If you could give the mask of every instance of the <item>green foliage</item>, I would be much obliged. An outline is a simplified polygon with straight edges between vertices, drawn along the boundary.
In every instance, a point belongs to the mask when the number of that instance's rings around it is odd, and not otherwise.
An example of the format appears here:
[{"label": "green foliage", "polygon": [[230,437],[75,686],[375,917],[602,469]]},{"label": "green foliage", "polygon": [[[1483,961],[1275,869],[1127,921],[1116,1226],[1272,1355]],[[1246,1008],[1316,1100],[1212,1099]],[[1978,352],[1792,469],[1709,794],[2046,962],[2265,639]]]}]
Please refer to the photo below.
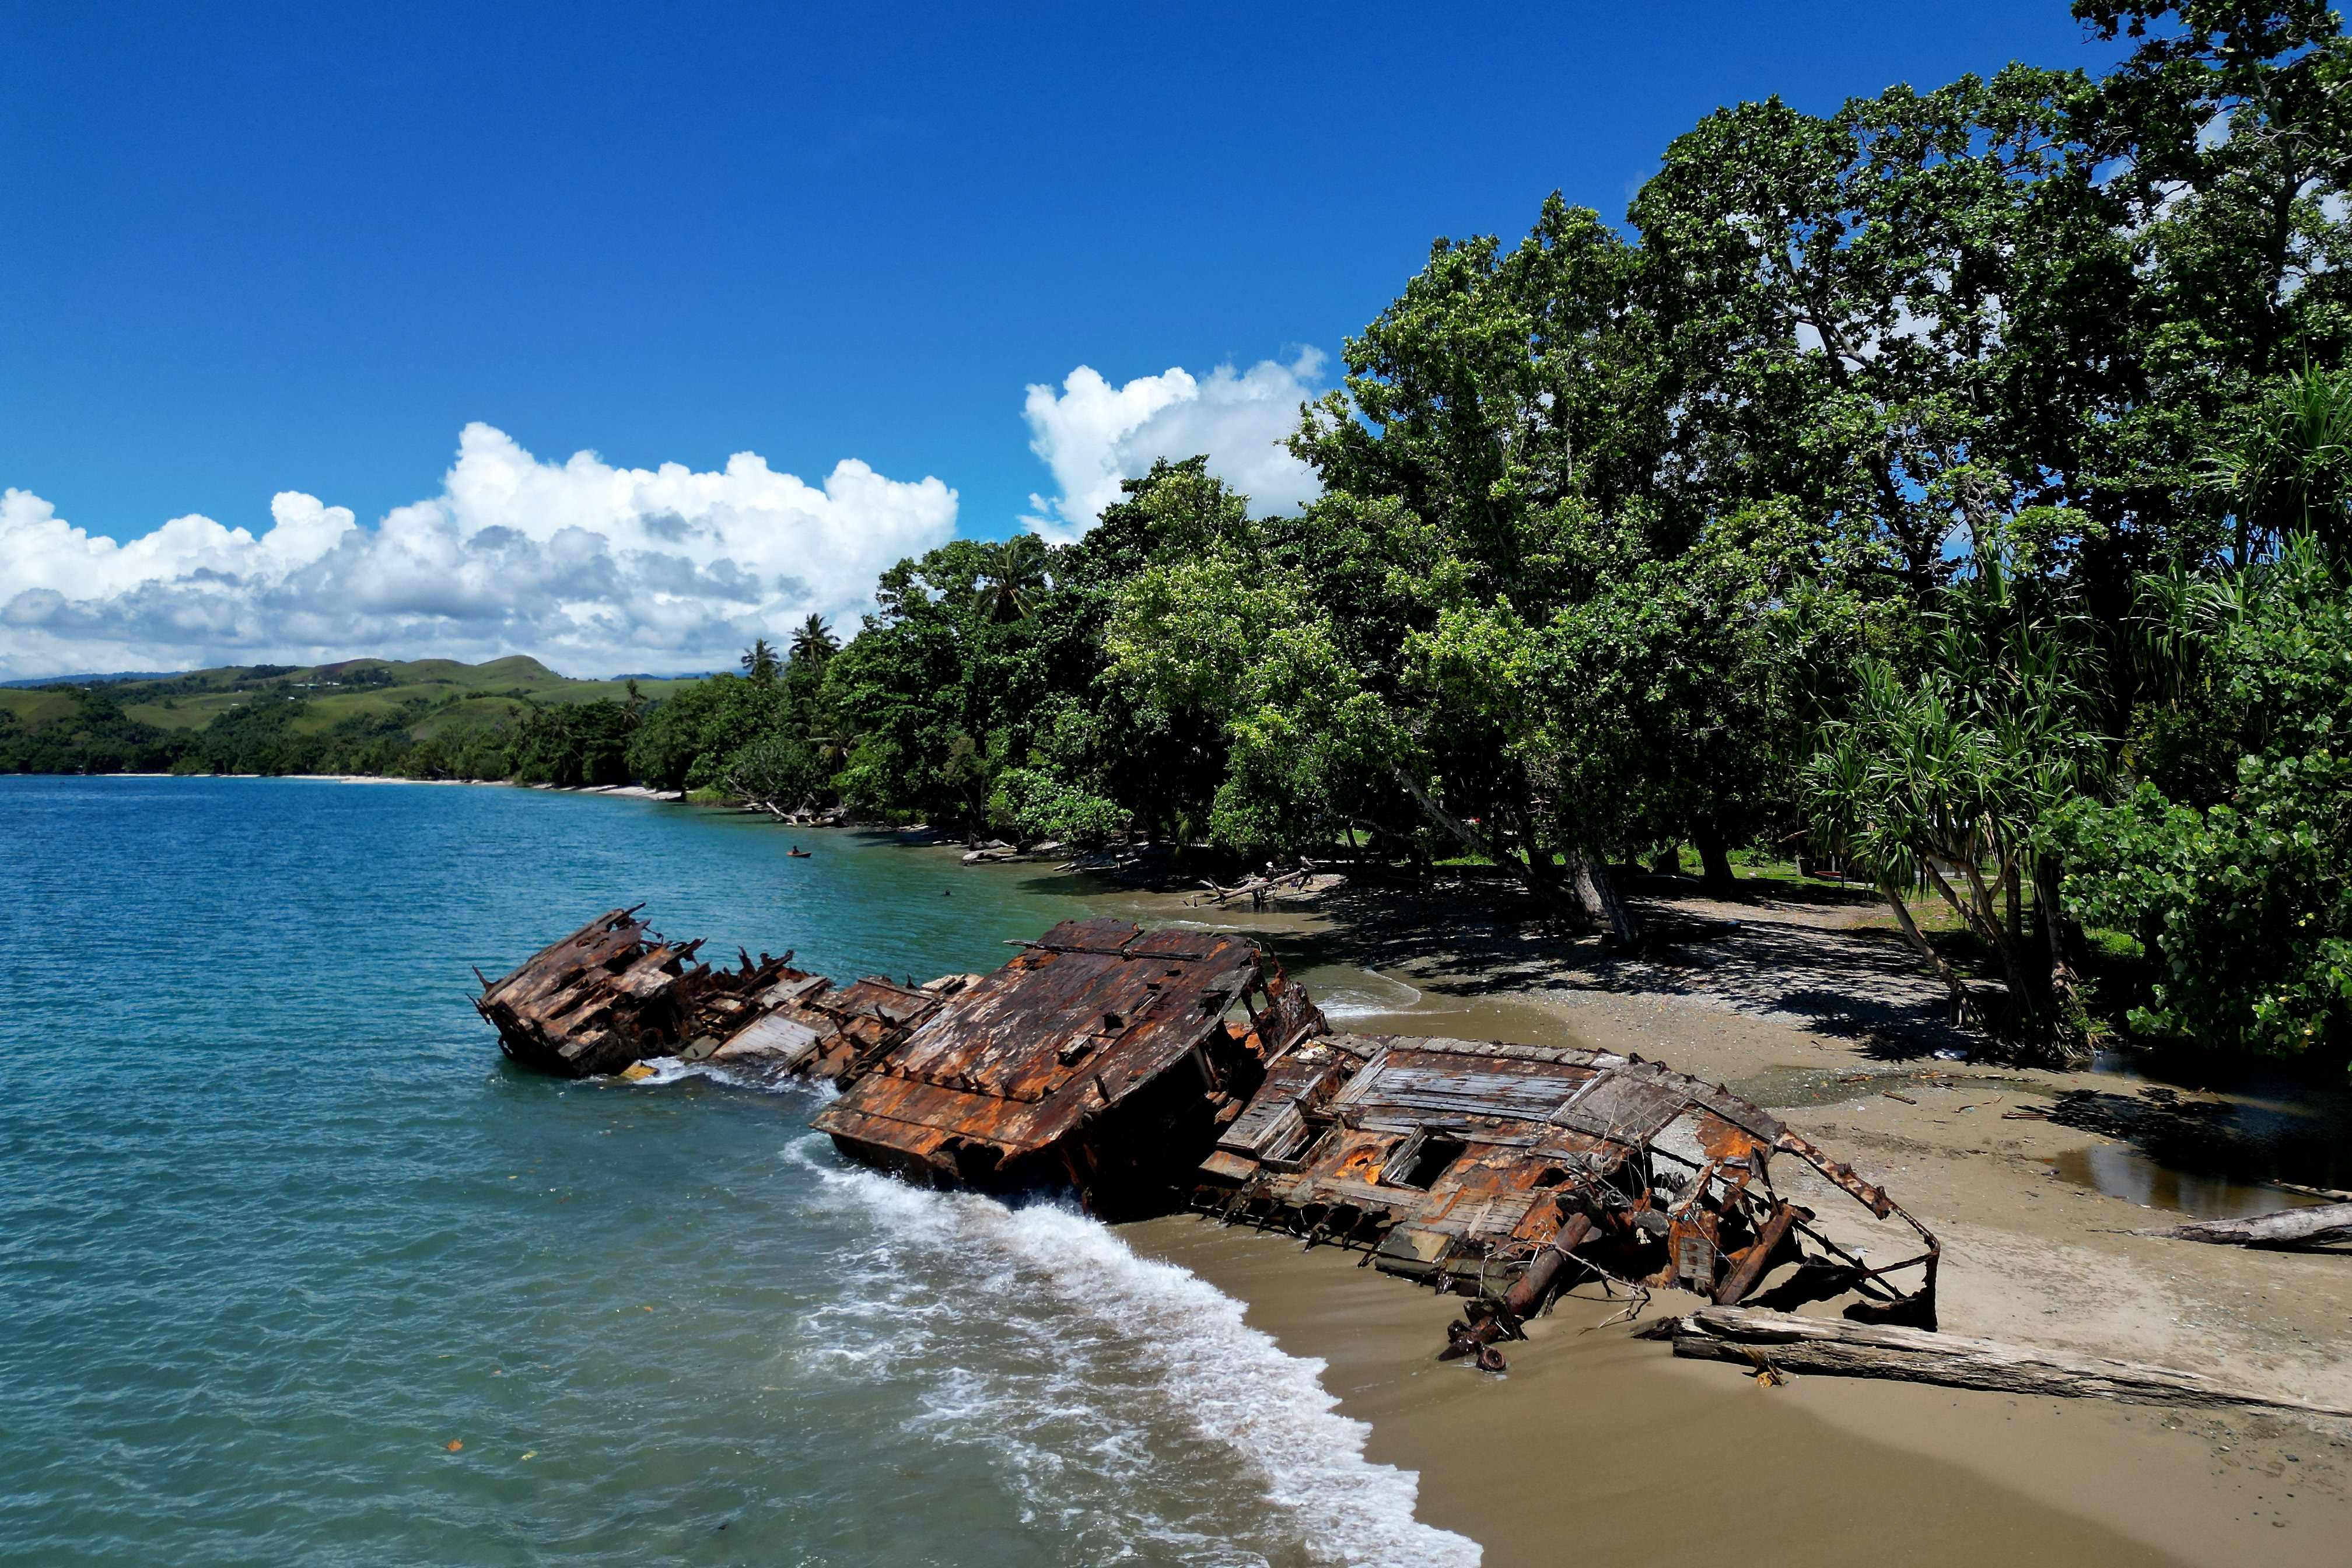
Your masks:
[{"label": "green foliage", "polygon": [[2201,809],[2177,804],[2146,783],[2117,806],[2077,800],[2053,818],[2053,837],[2067,847],[2076,864],[2066,892],[2084,919],[2129,932],[2160,963],[2150,1002],[2128,1013],[2134,1030],[2205,1048],[2311,1056],[2340,1072],[2352,1047],[2352,893],[2340,872],[2352,850],[2352,761],[2328,752],[2242,758],[2233,801]]},{"label": "green foliage", "polygon": [[628,748],[639,719],[626,703],[601,700],[588,703],[533,710],[522,727],[516,752],[513,776],[517,782],[570,787],[616,785],[629,783],[633,775],[627,761]]},{"label": "green foliage", "polygon": [[44,689],[46,715],[29,724],[9,712],[0,721],[0,771],[42,773],[108,773],[168,771],[179,762],[183,748],[180,740],[128,715],[116,689],[110,686]]},{"label": "green foliage", "polygon": [[992,804],[1025,838],[1065,841],[1083,845],[1099,845],[1110,839],[1125,826],[1130,815],[1115,802],[1069,784],[1043,770],[1017,767],[1007,769],[999,776]]},{"label": "green foliage", "polygon": [[2146,708],[2128,752],[2141,780],[2120,804],[2079,799],[2051,813],[2046,837],[2071,858],[2065,894],[2085,920],[2130,933],[2157,963],[2151,999],[2129,1014],[2132,1028],[2201,1047],[2313,1056],[2338,1071],[2352,1058],[2352,902],[2341,873],[2352,843],[2352,598],[2319,541],[2294,535],[2275,558],[2215,578],[2155,577],[2145,585],[2146,632],[2152,646],[2167,651],[2172,678]]}]

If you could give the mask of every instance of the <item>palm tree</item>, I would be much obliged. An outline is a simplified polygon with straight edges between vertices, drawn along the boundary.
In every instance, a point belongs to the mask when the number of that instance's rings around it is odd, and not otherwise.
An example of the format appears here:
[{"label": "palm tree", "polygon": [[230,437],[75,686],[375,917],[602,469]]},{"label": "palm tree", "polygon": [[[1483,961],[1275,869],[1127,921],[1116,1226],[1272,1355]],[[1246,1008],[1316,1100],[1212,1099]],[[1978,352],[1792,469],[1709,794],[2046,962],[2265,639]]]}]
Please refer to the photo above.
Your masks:
[{"label": "palm tree", "polygon": [[1045,542],[1036,533],[1019,533],[997,546],[976,603],[984,618],[1002,623],[1024,618],[1032,613],[1049,587]]},{"label": "palm tree", "polygon": [[753,646],[738,661],[748,676],[754,681],[772,681],[781,668],[774,648],[762,636],[755,639]]},{"label": "palm tree", "polygon": [[790,647],[791,658],[794,663],[821,664],[838,649],[839,644],[822,615],[811,614],[794,633]]}]

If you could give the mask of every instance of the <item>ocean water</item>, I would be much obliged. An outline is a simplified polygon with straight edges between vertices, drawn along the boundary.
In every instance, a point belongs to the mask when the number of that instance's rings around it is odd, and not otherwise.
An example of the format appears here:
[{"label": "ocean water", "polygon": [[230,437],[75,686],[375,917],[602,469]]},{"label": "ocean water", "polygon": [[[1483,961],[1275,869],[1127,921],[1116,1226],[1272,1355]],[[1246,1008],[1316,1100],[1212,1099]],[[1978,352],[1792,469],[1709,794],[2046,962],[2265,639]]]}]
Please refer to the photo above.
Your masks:
[{"label": "ocean water", "polygon": [[1001,963],[1003,942],[1082,910],[1070,889],[1027,869],[959,868],[950,858],[838,832],[803,836],[814,858],[788,859],[791,829],[656,803],[493,788],[247,780],[0,779],[0,1562],[35,1563],[1452,1564],[1476,1562],[1475,1547],[1413,1520],[1414,1477],[1363,1459],[1364,1427],[1337,1413],[1317,1373],[1244,1322],[1242,1305],[1072,1211],[917,1192],[845,1166],[804,1126],[810,1092],[753,1093],[692,1078],[648,1087],[558,1082],[513,1068],[468,1005],[473,964],[494,975],[606,907],[643,900],[659,930],[777,952],[833,975],[927,975]]}]

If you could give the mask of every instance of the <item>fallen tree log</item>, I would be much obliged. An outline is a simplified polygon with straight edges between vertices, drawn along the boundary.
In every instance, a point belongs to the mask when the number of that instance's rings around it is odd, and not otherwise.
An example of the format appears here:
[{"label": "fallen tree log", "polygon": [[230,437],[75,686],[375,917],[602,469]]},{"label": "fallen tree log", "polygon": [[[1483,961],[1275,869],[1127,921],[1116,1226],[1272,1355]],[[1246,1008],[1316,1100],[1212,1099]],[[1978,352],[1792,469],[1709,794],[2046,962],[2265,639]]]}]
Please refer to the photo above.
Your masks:
[{"label": "fallen tree log", "polygon": [[1756,1308],[1706,1307],[1638,1331],[1643,1338],[1671,1338],[1675,1356],[1722,1361],[1753,1371],[1793,1372],[1901,1380],[2014,1394],[2105,1398],[2133,1403],[2198,1408],[2252,1408],[2352,1419],[2352,1411],[2319,1406],[2282,1394],[2235,1388],[2197,1373],[2117,1360],[1905,1328],[1805,1317]]},{"label": "fallen tree log", "polygon": [[2171,1226],[2133,1230],[2126,1234],[2263,1248],[2314,1247],[2352,1241],[2352,1201],[2299,1207],[2242,1219],[2195,1222]]},{"label": "fallen tree log", "polygon": [[2267,1184],[2285,1191],[2339,1203],[2352,1203],[2352,1191],[2334,1188],[2305,1185],[2290,1182],[2273,1180]]}]

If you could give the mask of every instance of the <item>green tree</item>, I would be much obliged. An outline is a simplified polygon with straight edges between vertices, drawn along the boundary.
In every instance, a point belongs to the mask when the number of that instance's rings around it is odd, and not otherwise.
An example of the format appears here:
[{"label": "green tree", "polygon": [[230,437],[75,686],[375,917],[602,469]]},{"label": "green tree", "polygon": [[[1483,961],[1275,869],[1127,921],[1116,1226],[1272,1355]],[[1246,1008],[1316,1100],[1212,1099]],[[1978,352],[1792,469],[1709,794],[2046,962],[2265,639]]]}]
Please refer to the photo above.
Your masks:
[{"label": "green tree", "polygon": [[[1953,966],[1922,936],[1904,900],[1914,885],[1931,885],[1967,931],[1999,962],[2011,1004],[2007,1026],[2025,1047],[2066,1061],[2081,1053],[2081,1006],[2059,900],[2064,868],[2058,847],[2035,830],[2054,811],[2101,784],[2106,749],[2095,729],[2095,686],[2084,679],[2094,659],[2081,618],[2063,604],[2042,603],[2002,555],[1987,550],[1944,595],[1926,668],[1909,677],[1880,656],[1862,660],[1851,705],[1828,725],[1804,775],[1805,804],[1821,845],[1873,877],[1906,937],[1948,984],[1958,1016],[1969,1012],[1968,994]],[[2033,889],[2036,928],[2028,930],[2023,892]]]},{"label": "green tree", "polygon": [[838,649],[839,644],[824,616],[812,613],[794,632],[790,647],[790,657],[793,663],[812,666],[821,665]]},{"label": "green tree", "polygon": [[2121,802],[2078,799],[2053,812],[2045,836],[2070,858],[2065,896],[2084,920],[2128,933],[2154,963],[2152,992],[2126,1016],[2140,1035],[2210,1048],[2306,1057],[2337,1079],[2352,1063],[2352,900],[2340,872],[2352,846],[2352,610],[2340,569],[2315,538],[2292,535],[2274,557],[2215,577],[2175,573],[2143,584],[2149,660],[2170,677],[2144,707],[2125,755],[2137,780]]}]

